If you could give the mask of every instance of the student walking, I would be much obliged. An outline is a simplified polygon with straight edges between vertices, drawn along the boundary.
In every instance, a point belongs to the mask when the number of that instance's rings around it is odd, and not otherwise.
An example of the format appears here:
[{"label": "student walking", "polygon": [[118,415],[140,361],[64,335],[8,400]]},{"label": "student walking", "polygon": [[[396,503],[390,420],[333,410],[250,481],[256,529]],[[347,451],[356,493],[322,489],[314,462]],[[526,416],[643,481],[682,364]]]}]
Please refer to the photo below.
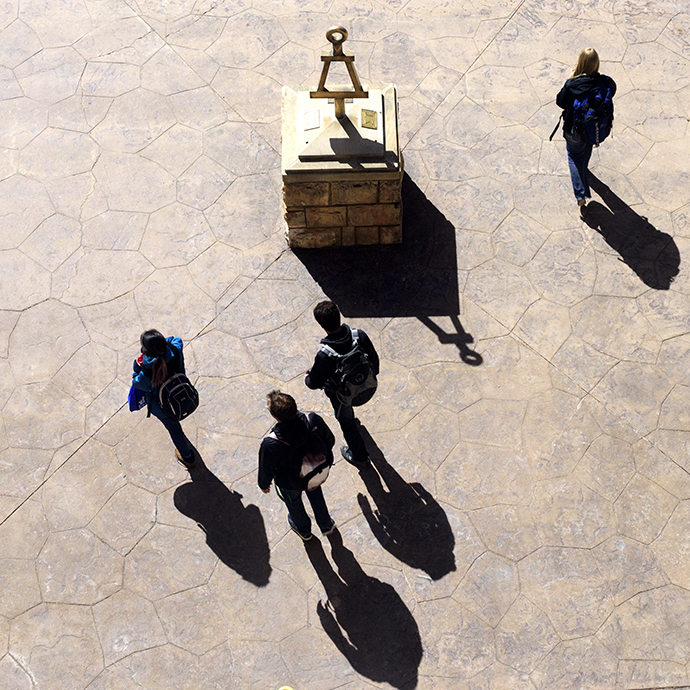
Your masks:
[{"label": "student walking", "polygon": [[160,404],[160,388],[173,377],[179,374],[185,375],[185,371],[182,340],[178,337],[164,337],[158,330],[150,329],[140,335],[141,353],[134,362],[133,367],[132,388],[143,392],[149,416],[153,415],[160,420],[167,430],[175,447],[175,454],[179,462],[189,469],[194,468],[198,453],[185,434],[179,421],[198,405],[198,395],[195,404],[184,397],[189,394],[189,388],[196,394],[186,378],[178,378],[177,391],[172,390],[172,395],[181,394],[183,408],[172,409],[170,403],[176,404],[175,399],[166,397],[166,409]]},{"label": "student walking", "polygon": [[328,510],[321,487],[333,462],[334,435],[319,414],[299,412],[293,397],[278,390],[273,390],[267,394],[268,410],[276,422],[268,436],[262,440],[259,452],[258,486],[265,493],[269,493],[271,485],[275,481],[276,492],[286,505],[288,513],[288,525],[304,542],[312,538],[311,521],[304,507],[302,495],[305,490],[318,525],[323,535],[330,535],[337,527]]},{"label": "student walking", "polygon": [[333,406],[335,416],[339,423],[347,445],[341,448],[341,453],[346,460],[360,470],[371,462],[363,440],[356,425],[353,407],[368,401],[373,395],[377,387],[376,377],[379,372],[379,357],[368,335],[362,329],[352,329],[346,324],[341,322],[340,309],[331,301],[327,300],[317,303],[313,312],[316,320],[326,333],[311,369],[307,373],[304,384],[311,389],[323,389]]},{"label": "student walking", "polygon": [[616,91],[616,85],[613,79],[599,73],[600,59],[593,47],[582,50],[572,71],[571,77],[567,80],[556,98],[557,105],[563,109],[563,134],[565,138],[569,167],[573,190],[579,207],[584,207],[591,195],[587,177],[587,170],[593,147],[598,145],[609,135],[613,122],[613,97]]}]

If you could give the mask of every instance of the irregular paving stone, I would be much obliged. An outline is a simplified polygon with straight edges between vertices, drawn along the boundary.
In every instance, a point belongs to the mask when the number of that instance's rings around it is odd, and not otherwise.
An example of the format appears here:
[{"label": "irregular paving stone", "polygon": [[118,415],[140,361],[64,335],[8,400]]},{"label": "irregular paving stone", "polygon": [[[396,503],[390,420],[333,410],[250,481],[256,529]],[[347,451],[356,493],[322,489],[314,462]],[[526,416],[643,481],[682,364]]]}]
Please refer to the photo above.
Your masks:
[{"label": "irregular paving stone", "polygon": [[141,84],[141,71],[138,65],[130,64],[88,62],[80,83],[84,93],[105,97],[111,97],[115,98],[138,88]]},{"label": "irregular paving stone", "polygon": [[10,653],[30,675],[34,682],[49,687],[56,677],[60,678],[61,687],[72,690],[86,687],[89,683],[103,668],[102,654],[91,611],[85,607],[60,604],[40,604],[13,621]]},{"label": "irregular paving stone", "polygon": [[528,673],[535,669],[542,660],[559,642],[558,636],[547,616],[533,605],[528,599],[521,595],[506,614],[495,631],[496,658],[503,663],[519,671]]},{"label": "irregular paving stone", "polygon": [[575,476],[586,486],[614,503],[635,473],[635,464],[631,445],[622,440],[603,434],[593,441],[575,470]]},{"label": "irregular paving stone", "polygon": [[20,172],[32,178],[41,180],[76,175],[91,170],[99,152],[97,144],[87,135],[80,133],[66,131],[49,127],[42,132],[20,152]]},{"label": "irregular paving stone", "polygon": [[690,386],[677,384],[662,404],[659,419],[659,427],[665,429],[686,430],[690,424],[690,416],[688,416],[687,405],[690,400]]},{"label": "irregular paving stone", "polygon": [[[117,354],[108,347],[95,343],[89,343],[76,352],[54,377],[53,381],[66,392],[68,392],[81,403],[88,406],[113,382],[117,368]],[[89,372],[88,378],[84,379],[83,372]]]},{"label": "irregular paving stone", "polygon": [[687,588],[689,580],[686,564],[687,555],[690,550],[690,538],[687,528],[690,523],[690,503],[686,501],[681,501],[663,529],[661,534],[652,545],[652,549],[659,563],[673,583]]},{"label": "irregular paving stone", "polygon": [[[432,404],[427,407],[424,416],[419,415],[415,417],[402,428],[401,433],[414,457],[424,462],[434,469],[439,467],[460,439],[456,414]],[[438,433],[439,427],[445,430],[443,434]]]},{"label": "irregular paving stone", "polygon": [[193,690],[196,682],[194,675],[196,657],[174,645],[167,644],[129,654],[105,670],[93,683],[97,689],[114,690],[118,688],[131,688],[144,687],[158,690],[166,687],[170,683],[170,679],[174,677],[176,685],[184,690]]},{"label": "irregular paving stone", "polygon": [[32,682],[30,677],[17,663],[11,656],[7,655],[0,660],[0,682],[5,689],[12,690],[31,690]]},{"label": "irregular paving stone", "polygon": [[487,551],[474,562],[453,594],[453,598],[478,617],[492,627],[496,626],[517,597],[520,591],[520,586],[517,569],[515,565]]},{"label": "irregular paving stone", "polygon": [[243,120],[253,123],[268,123],[280,118],[279,104],[281,101],[281,85],[272,78],[242,69],[226,68],[220,68],[212,80],[211,86]]},{"label": "irregular paving stone", "polygon": [[644,439],[640,439],[633,447],[637,469],[639,473],[648,478],[676,497],[682,499],[690,499],[690,476],[686,470]]},{"label": "irregular paving stone", "polygon": [[[218,239],[238,249],[249,249],[256,246],[272,235],[276,230],[280,217],[279,200],[272,182],[266,174],[259,174],[236,179],[212,206],[206,210],[205,214]],[[256,209],[261,208],[261,213],[257,214]]]},{"label": "irregular paving stone", "polygon": [[[50,273],[22,253],[14,250],[0,253],[0,290],[4,296],[3,306],[7,309],[18,310],[25,309],[48,298],[50,294]],[[24,278],[20,281],[15,280],[20,274]]]},{"label": "irregular paving stone", "polygon": [[94,604],[114,593],[121,587],[122,577],[122,559],[109,546],[99,541],[91,532],[83,529],[52,534],[47,541],[37,559],[37,569],[41,586],[42,600],[47,603],[80,604]]},{"label": "irregular paving stone", "polygon": [[13,175],[0,182],[0,217],[2,217],[2,235],[0,241],[0,249],[12,249],[17,247],[47,218],[54,213],[54,208],[43,186],[40,182],[21,175]]},{"label": "irregular paving stone", "polygon": [[6,496],[14,496],[22,498],[28,495],[39,486],[45,475],[52,456],[52,451],[44,450],[10,448],[0,452],[0,465],[2,469],[2,474],[0,480],[0,493]]},{"label": "irregular paving stone", "polygon": [[476,377],[471,368],[462,363],[443,362],[426,365],[415,369],[415,376],[420,382],[429,400],[439,406],[457,412],[472,404],[481,398],[481,394]]},{"label": "irregular paving stone", "polygon": [[0,593],[0,615],[12,619],[35,606],[41,602],[41,593],[39,588],[35,562],[31,560],[3,558],[0,561],[0,571],[2,575],[3,587]]},{"label": "irregular paving stone", "polygon": [[159,94],[170,95],[191,89],[199,88],[205,85],[205,81],[181,59],[169,45],[163,45],[153,56],[142,65],[141,72],[141,81],[142,87]]},{"label": "irregular paving stone", "polygon": [[[16,387],[3,410],[7,439],[13,447],[55,449],[80,437],[84,429],[84,410],[82,406],[75,403],[74,399],[61,391],[51,383],[37,383]],[[36,415],[40,415],[41,423],[36,425]]]},{"label": "irregular paving stone", "polygon": [[595,638],[587,637],[577,640],[566,641],[557,646],[532,674],[531,678],[538,690],[557,687],[566,690],[575,690],[585,687],[595,690],[607,690],[615,686],[618,668],[618,661],[614,655]]},{"label": "irregular paving stone", "polygon": [[137,212],[152,212],[173,202],[176,196],[174,177],[156,163],[134,154],[103,152],[94,166],[94,174],[102,189],[110,210]]},{"label": "irregular paving stone", "polygon": [[0,535],[3,545],[3,556],[7,558],[35,558],[39,553],[49,534],[48,523],[41,505],[38,501],[31,499],[22,502],[10,516],[4,518],[0,526]]},{"label": "irregular paving stone", "polygon": [[510,449],[479,445],[460,442],[437,471],[437,491],[441,499],[463,510],[472,510],[488,507],[499,503],[525,505],[530,501],[534,485],[529,473],[527,458]]},{"label": "irregular paving stone", "polygon": [[135,652],[163,645],[167,642],[163,628],[156,614],[156,610],[151,602],[129,591],[122,589],[113,595],[96,604],[93,608],[94,619],[104,653],[105,666],[110,666],[119,660]]},{"label": "irregular paving stone", "polygon": [[444,669],[446,674],[463,679],[471,677],[488,667],[494,660],[495,656],[493,636],[490,628],[473,614],[465,610],[452,599],[440,599],[440,600],[421,603],[418,608],[422,634],[425,640],[425,654],[420,667],[421,674],[441,675],[440,670]]},{"label": "irregular paving stone", "polygon": [[177,179],[177,197],[180,202],[202,210],[206,209],[218,200],[218,199],[228,188],[236,178],[236,176],[207,156],[202,155],[187,169]]},{"label": "irregular paving stone", "polygon": [[613,509],[610,502],[584,486],[577,479],[563,478],[538,482],[530,508],[532,515],[545,543],[550,546],[559,546],[589,548],[597,545],[615,533]]},{"label": "irregular paving stone", "polygon": [[169,641],[195,654],[203,654],[227,639],[228,635],[228,624],[219,612],[217,601],[207,586],[201,586],[163,598],[157,602],[156,607]]},{"label": "irregular paving stone", "polygon": [[521,559],[542,545],[542,541],[528,508],[521,506],[498,505],[474,510],[470,513],[470,517],[480,535],[482,540],[490,550],[516,561]]},{"label": "irregular paving stone", "polygon": [[217,567],[210,579],[209,588],[215,597],[219,608],[226,620],[230,621],[229,638],[232,641],[250,640],[279,641],[306,626],[306,593],[297,586],[287,575],[279,571],[273,571],[269,585],[265,588],[258,588],[242,579],[237,573],[225,567]]},{"label": "irregular paving stone", "polygon": [[614,505],[614,510],[618,523],[618,531],[622,534],[635,539],[643,543],[650,543],[659,535],[677,504],[678,500],[662,488],[642,475],[636,474],[627,486]]},{"label": "irregular paving stone", "polygon": [[187,264],[210,247],[214,240],[211,230],[201,212],[176,203],[151,214],[140,248],[141,253],[157,268],[161,268]]},{"label": "irregular paving stone", "polygon": [[594,555],[588,550],[543,547],[519,562],[521,592],[546,614],[561,637],[568,639],[594,634],[614,608],[608,584],[599,571]]},{"label": "irregular paving stone", "polygon": [[668,585],[638,594],[617,607],[615,611],[597,634],[598,638],[621,659],[629,659],[670,661],[685,665],[690,654],[690,637],[688,623],[690,609],[688,605],[690,594],[685,590],[673,585]]},{"label": "irregular paving stone", "polygon": [[43,488],[41,495],[44,511],[53,530],[65,530],[86,526],[103,505],[125,482],[121,467],[112,449],[96,441],[88,441],[58,470],[53,474]]},{"label": "irregular paving stone", "polygon": [[125,586],[130,590],[151,600],[156,600],[207,582],[217,562],[217,557],[205,544],[202,535],[194,531],[161,525],[156,525],[135,547],[127,557],[125,567]]},{"label": "irregular paving stone", "polygon": [[18,150],[29,142],[48,125],[48,114],[46,106],[28,98],[14,98],[9,100],[0,101],[0,113],[3,118],[5,125],[0,135],[0,145],[9,149],[15,149],[13,157],[13,173],[18,165]]},{"label": "irregular paving stone", "polygon": [[85,248],[108,250],[138,250],[147,222],[147,216],[142,213],[136,213],[116,211],[107,211],[83,223],[83,238],[82,243]]},{"label": "irregular paving stone", "polygon": [[196,369],[199,376],[213,378],[233,378],[253,373],[256,369],[251,357],[242,341],[218,331],[211,331],[193,340],[189,346],[194,355],[197,365]]},{"label": "irregular paving stone", "polygon": [[236,280],[241,270],[242,258],[238,251],[221,243],[217,242],[188,265],[188,269],[195,283],[207,294],[215,300],[222,298],[228,289]]},{"label": "irregular paving stone", "polygon": [[483,399],[461,411],[457,417],[460,429],[460,437],[467,442],[490,446],[498,446],[512,448],[519,454],[521,437],[520,431],[521,421],[525,418],[526,401],[518,401]]},{"label": "irregular paving stone", "polygon": [[554,355],[568,338],[571,333],[570,317],[567,309],[559,304],[555,304],[545,299],[540,299],[527,309],[516,326],[516,334],[541,355],[552,362]]},{"label": "irregular paving stone", "polygon": [[183,173],[201,156],[203,147],[201,134],[190,128],[177,124],[166,131],[142,151],[142,155],[158,163],[169,172],[176,177]]},{"label": "irregular paving stone", "polygon": [[660,406],[673,387],[672,383],[664,373],[654,366],[628,362],[621,362],[609,372],[593,390],[595,398],[605,402],[608,410],[630,425],[639,435],[645,435],[657,427]]},{"label": "irregular paving stone", "polygon": [[495,230],[493,236],[497,258],[518,266],[523,266],[533,259],[535,255],[549,235],[549,230],[536,221],[517,210],[513,210],[508,216]]},{"label": "irregular paving stone", "polygon": [[601,379],[617,362],[617,358],[602,353],[579,337],[572,333],[555,354],[551,360],[558,369],[579,383],[587,390],[591,390]]},{"label": "irregular paving stone", "polygon": [[620,660],[619,665],[617,683],[617,687],[627,690],[633,690],[637,688],[668,687],[687,687],[688,681],[687,669],[681,664],[667,661],[635,660]]},{"label": "irregular paving stone", "polygon": [[211,129],[207,129],[204,134],[204,153],[211,159],[220,164],[236,176],[248,175],[263,172],[275,166],[277,154],[268,145],[255,131],[245,123],[237,122],[226,122]]},{"label": "irregular paving stone", "polygon": [[650,547],[642,545],[625,537],[615,536],[601,544],[592,551],[596,559],[601,573],[607,579],[616,605],[619,605],[637,594],[656,588],[668,583],[668,579],[661,568]]},{"label": "irregular paving stone", "polygon": [[50,271],[55,271],[81,244],[81,226],[78,221],[59,214],[55,214],[43,222],[21,245],[21,250],[40,265]]},{"label": "irregular paving stone", "polygon": [[15,380],[30,383],[49,380],[78,349],[88,341],[88,336],[75,310],[53,300],[48,300],[23,312],[19,319],[10,339],[10,362]]},{"label": "irregular paving stone", "polygon": [[89,529],[110,546],[122,555],[126,555],[150,529],[155,522],[156,514],[156,501],[155,496],[138,487],[128,484],[123,487],[113,495],[89,524]]},{"label": "irregular paving stone", "polygon": [[61,101],[75,93],[84,67],[84,61],[72,47],[60,47],[58,48],[46,48],[21,64],[14,71],[25,95],[40,102],[51,104]]}]

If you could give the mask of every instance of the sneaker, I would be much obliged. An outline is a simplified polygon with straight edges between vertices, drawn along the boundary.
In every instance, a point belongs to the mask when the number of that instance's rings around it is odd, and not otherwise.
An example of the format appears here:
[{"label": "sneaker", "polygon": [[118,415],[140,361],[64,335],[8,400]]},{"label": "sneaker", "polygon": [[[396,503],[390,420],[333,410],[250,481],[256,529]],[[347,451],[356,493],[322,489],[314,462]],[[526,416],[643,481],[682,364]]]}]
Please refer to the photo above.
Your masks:
[{"label": "sneaker", "polygon": [[352,452],[348,446],[342,446],[340,450],[342,457],[349,463],[360,470],[366,468],[371,462],[369,456],[362,462],[358,462],[354,460]]},{"label": "sneaker", "polygon": [[182,457],[178,449],[176,447],[175,451],[175,455],[178,461],[179,462],[188,469],[193,469],[195,466],[196,458],[193,452],[189,459]]},{"label": "sneaker", "polygon": [[328,536],[332,534],[337,528],[337,526],[334,520],[332,518],[331,520],[331,525],[326,531],[322,530],[323,537],[324,536]]},{"label": "sneaker", "polygon": [[293,531],[305,542],[309,540],[313,537],[312,533],[305,534],[299,531],[292,523],[288,516],[288,523],[292,531]]},{"label": "sneaker", "polygon": [[585,206],[587,202],[587,199],[585,198],[580,198],[582,199],[578,199],[577,202],[578,206],[581,207]]}]

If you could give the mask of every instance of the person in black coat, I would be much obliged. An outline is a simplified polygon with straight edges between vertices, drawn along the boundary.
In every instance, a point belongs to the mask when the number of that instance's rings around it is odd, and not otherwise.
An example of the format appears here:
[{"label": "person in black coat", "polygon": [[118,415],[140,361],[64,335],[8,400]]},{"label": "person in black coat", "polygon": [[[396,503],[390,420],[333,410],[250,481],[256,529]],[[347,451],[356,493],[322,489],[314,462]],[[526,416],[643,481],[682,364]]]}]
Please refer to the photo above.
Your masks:
[{"label": "person in black coat", "polygon": [[[305,541],[312,538],[311,521],[304,507],[302,497],[303,489],[299,474],[302,463],[295,450],[307,447],[310,433],[317,435],[328,462],[333,463],[332,449],[335,443],[335,438],[324,420],[316,413],[305,414],[298,411],[294,397],[274,389],[267,396],[269,412],[277,422],[269,435],[263,439],[259,452],[258,486],[265,493],[269,493],[271,485],[275,481],[276,493],[285,502],[288,512],[288,524]],[[327,536],[335,530],[336,526],[328,511],[321,486],[305,492],[313,510],[315,519],[322,533]]]},{"label": "person in black coat", "polygon": [[[336,396],[333,376],[339,363],[322,348],[317,352],[313,365],[306,375],[304,384],[311,389],[323,389],[333,406],[335,416],[339,423],[347,445],[341,448],[341,453],[346,460],[360,470],[370,464],[369,455],[355,422],[355,416],[352,406],[343,404]],[[341,322],[341,315],[337,306],[332,301],[326,300],[317,304],[314,309],[314,317],[327,334],[320,342],[340,354],[345,354],[351,351],[354,345],[352,330],[347,324]],[[380,363],[378,355],[370,339],[364,331],[357,329],[357,335],[360,346],[369,359],[374,375],[378,375]]]},{"label": "person in black coat", "polygon": [[574,193],[579,207],[583,207],[591,196],[590,189],[587,178],[587,168],[591,156],[593,145],[585,134],[584,136],[574,128],[574,101],[582,98],[600,85],[609,88],[611,97],[615,94],[616,86],[614,80],[607,76],[599,73],[600,60],[596,51],[592,47],[582,50],[572,71],[571,77],[567,80],[556,98],[556,104],[564,110],[563,132],[566,142],[569,168]]}]

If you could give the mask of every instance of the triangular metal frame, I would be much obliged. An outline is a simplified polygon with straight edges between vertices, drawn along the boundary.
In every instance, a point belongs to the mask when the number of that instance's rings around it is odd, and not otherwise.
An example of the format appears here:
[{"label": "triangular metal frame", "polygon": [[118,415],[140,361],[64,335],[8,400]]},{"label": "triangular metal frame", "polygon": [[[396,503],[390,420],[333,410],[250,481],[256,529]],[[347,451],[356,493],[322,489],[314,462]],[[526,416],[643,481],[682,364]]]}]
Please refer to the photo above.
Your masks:
[{"label": "triangular metal frame", "polygon": [[[333,55],[321,56],[323,66],[319,84],[316,91],[310,93],[310,98],[333,98],[335,105],[335,114],[338,119],[345,117],[345,98],[368,98],[368,91],[363,91],[354,63],[355,57],[352,55],[348,56],[343,53],[342,45],[348,37],[348,32],[344,27],[334,26],[329,29],[326,35],[327,40],[333,44]],[[330,91],[325,87],[331,62],[344,62],[351,80],[354,91]],[[335,38],[336,34],[340,34],[340,38]]]}]

